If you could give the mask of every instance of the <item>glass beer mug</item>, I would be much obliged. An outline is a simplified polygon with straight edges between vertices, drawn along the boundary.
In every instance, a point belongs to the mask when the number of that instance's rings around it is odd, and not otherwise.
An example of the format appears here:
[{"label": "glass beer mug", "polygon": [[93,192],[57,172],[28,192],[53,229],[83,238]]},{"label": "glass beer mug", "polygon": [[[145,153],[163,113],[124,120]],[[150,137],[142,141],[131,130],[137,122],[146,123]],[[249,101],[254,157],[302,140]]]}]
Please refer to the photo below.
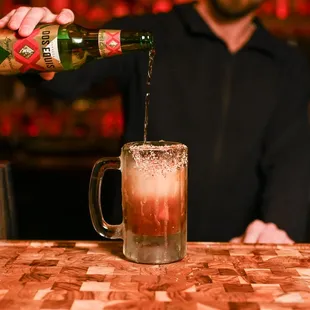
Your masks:
[{"label": "glass beer mug", "polygon": [[[95,163],[90,180],[89,195],[89,206],[92,223],[96,231],[102,236],[112,239],[123,239],[123,252],[126,258],[137,263],[162,264],[181,260],[186,255],[187,229],[187,178],[188,156],[187,145],[175,142],[156,141],[158,142],[133,142],[126,144],[122,148],[120,157],[112,158],[102,158]],[[107,169],[117,169],[122,171],[122,200],[123,220],[120,225],[110,225],[104,219],[101,206],[101,185],[104,174]]]}]

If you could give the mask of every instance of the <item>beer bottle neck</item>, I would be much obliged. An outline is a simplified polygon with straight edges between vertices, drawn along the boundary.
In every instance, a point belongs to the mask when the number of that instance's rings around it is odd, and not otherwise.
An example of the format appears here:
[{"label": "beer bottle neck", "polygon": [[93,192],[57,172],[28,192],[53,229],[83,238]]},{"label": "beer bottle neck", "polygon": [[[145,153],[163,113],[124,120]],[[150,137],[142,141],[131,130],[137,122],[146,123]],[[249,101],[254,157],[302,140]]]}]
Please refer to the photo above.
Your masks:
[{"label": "beer bottle neck", "polygon": [[150,32],[142,31],[138,32],[130,31],[121,31],[121,44],[123,52],[125,52],[135,50],[149,50],[154,48],[154,41],[153,36]]},{"label": "beer bottle neck", "polygon": [[88,30],[84,35],[83,39],[85,47],[87,47],[87,50],[90,55],[97,58],[104,57],[108,57],[122,54],[133,51],[149,50],[154,48],[154,40],[152,34],[148,32],[140,32],[119,30],[102,29],[98,30]]},{"label": "beer bottle neck", "polygon": [[84,58],[88,59],[88,55],[91,58],[101,58],[108,57],[134,51],[149,50],[154,48],[154,40],[152,35],[150,32],[142,31],[129,31],[123,30],[101,29],[89,29],[73,24],[62,26],[59,27],[58,38],[64,50],[64,54],[69,51],[79,59]]}]

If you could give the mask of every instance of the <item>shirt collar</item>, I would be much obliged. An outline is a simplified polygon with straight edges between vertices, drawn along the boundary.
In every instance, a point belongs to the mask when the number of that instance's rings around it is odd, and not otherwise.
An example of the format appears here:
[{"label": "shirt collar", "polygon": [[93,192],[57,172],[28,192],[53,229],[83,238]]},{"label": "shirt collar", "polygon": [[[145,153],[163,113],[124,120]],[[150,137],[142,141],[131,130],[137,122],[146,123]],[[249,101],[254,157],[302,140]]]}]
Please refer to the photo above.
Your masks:
[{"label": "shirt collar", "polygon": [[[188,3],[186,4],[178,5],[174,6],[174,11],[176,12],[187,31],[197,35],[204,35],[211,39],[216,40],[220,40],[205,21],[203,20],[194,7],[194,3]],[[273,56],[275,55],[277,46],[275,38],[267,31],[258,18],[254,18],[254,22],[257,28],[249,41],[244,48],[247,49],[253,49]]]}]

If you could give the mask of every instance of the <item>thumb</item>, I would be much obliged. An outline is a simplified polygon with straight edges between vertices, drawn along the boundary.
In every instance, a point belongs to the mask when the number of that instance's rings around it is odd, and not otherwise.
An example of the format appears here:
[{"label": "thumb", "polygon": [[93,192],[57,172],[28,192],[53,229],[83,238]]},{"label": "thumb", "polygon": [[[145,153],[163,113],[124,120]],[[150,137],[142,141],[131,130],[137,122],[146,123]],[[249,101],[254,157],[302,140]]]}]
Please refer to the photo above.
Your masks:
[{"label": "thumb", "polygon": [[53,79],[55,75],[55,72],[43,72],[41,74],[40,72],[40,76],[43,77],[41,78],[48,81]]},{"label": "thumb", "polygon": [[234,237],[236,238],[232,238],[230,241],[230,243],[241,243],[242,241],[242,237]]},{"label": "thumb", "polygon": [[257,243],[260,235],[263,231],[264,230],[266,225],[262,221],[258,220],[256,220],[250,224],[246,230],[243,242],[246,243]]}]

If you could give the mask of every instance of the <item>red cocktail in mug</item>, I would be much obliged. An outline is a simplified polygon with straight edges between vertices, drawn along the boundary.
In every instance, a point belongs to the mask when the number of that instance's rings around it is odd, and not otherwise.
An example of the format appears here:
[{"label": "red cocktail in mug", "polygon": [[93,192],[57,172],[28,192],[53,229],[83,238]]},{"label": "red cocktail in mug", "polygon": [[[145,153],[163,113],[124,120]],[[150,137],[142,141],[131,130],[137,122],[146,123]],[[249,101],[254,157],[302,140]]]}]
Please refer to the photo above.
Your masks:
[{"label": "red cocktail in mug", "polygon": [[[92,173],[89,192],[91,218],[95,229],[102,236],[113,239],[121,238],[124,242],[123,249],[124,255],[130,260],[140,263],[159,264],[177,261],[183,258],[186,252],[187,230],[187,148],[183,143],[160,141],[156,142],[133,142],[124,145],[119,158],[104,158],[96,162]],[[120,169],[122,173],[122,197],[123,221],[121,225],[109,225],[103,218],[100,202],[100,193],[101,183],[104,173],[108,169]]]}]

